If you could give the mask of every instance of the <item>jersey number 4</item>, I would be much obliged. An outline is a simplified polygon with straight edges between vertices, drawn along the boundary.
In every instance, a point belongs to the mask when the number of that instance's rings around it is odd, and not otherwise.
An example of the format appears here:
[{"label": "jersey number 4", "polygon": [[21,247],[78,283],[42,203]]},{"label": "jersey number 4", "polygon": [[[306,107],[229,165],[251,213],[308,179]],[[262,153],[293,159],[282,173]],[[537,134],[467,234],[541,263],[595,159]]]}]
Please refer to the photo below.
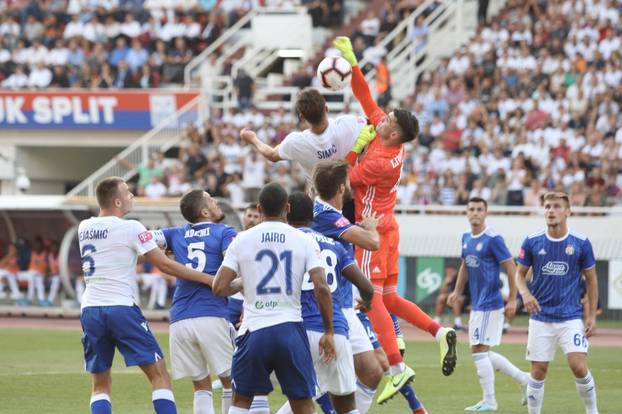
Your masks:
[{"label": "jersey number 4", "polygon": [[291,295],[293,290],[292,287],[292,273],[291,269],[292,259],[292,251],[288,250],[284,251],[278,256],[271,250],[264,249],[258,252],[255,258],[256,263],[263,261],[264,257],[268,257],[271,263],[271,267],[266,275],[261,280],[256,289],[257,295],[274,294],[281,294],[281,289],[279,286],[267,287],[266,286],[274,276],[279,266],[279,261],[283,261],[286,281],[286,294]]}]

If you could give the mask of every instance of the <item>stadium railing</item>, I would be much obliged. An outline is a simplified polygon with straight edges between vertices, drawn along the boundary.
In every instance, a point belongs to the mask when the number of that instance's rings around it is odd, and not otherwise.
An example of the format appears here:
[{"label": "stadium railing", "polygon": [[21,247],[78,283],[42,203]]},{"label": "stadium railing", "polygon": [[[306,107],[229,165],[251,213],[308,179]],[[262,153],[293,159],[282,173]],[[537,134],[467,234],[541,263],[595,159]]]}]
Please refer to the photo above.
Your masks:
[{"label": "stadium railing", "polygon": [[[178,143],[181,139],[184,126],[191,123],[196,123],[205,117],[210,112],[207,103],[202,97],[198,96],[176,112],[165,119],[156,127],[126,148],[115,157],[94,172],[65,195],[69,198],[84,196],[94,196],[95,187],[98,181],[107,176],[119,176],[125,179],[132,177],[140,165],[147,162],[152,153],[157,151],[164,152]],[[135,168],[128,169],[119,159],[129,162]]]}]

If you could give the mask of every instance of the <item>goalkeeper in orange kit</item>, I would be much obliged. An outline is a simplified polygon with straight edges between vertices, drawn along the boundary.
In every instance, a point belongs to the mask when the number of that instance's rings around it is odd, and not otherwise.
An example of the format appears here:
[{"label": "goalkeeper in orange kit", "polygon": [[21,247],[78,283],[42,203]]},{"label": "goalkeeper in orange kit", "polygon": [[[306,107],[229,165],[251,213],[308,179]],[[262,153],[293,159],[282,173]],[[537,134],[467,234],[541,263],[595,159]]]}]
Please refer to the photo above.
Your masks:
[{"label": "goalkeeper in orange kit", "polygon": [[[360,267],[373,284],[375,292],[369,317],[391,365],[391,374],[397,376],[407,370],[398,348],[390,312],[435,336],[441,347],[441,367],[444,375],[450,375],[454,370],[456,363],[456,334],[453,329],[441,327],[415,304],[397,295],[399,246],[399,228],[393,212],[396,202],[396,188],[400,179],[404,154],[403,144],[415,139],[419,132],[418,119],[407,109],[398,109],[386,114],[381,110],[373,99],[363,74],[360,69],[349,38],[339,36],[333,44],[352,65],[352,90],[371,123],[375,126],[376,136],[369,145],[365,154],[358,156],[366,143],[358,140],[346,160],[352,165],[349,176],[355,204],[355,216],[358,223],[365,214],[375,213],[382,217],[377,228],[380,235],[380,248],[376,251],[357,249],[355,255]],[[378,397],[379,402],[385,401],[387,395],[394,395],[394,381],[388,381],[387,386]],[[397,386],[402,385],[403,381],[396,382]]]}]

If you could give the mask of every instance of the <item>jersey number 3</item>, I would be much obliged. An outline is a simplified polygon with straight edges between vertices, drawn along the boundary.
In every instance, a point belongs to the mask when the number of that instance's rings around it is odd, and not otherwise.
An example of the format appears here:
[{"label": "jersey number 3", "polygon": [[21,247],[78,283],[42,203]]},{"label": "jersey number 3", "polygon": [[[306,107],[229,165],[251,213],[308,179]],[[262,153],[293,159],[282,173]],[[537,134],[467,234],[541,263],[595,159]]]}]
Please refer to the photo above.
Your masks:
[{"label": "jersey number 3", "polygon": [[284,261],[284,265],[286,284],[286,295],[292,295],[292,273],[291,269],[292,255],[292,251],[288,250],[282,252],[278,258],[272,250],[265,249],[258,252],[255,258],[256,263],[263,261],[264,257],[268,257],[271,262],[271,267],[266,275],[261,280],[257,286],[256,291],[258,295],[273,294],[281,294],[281,289],[279,286],[267,287],[266,286],[274,276],[279,266],[279,261]]}]

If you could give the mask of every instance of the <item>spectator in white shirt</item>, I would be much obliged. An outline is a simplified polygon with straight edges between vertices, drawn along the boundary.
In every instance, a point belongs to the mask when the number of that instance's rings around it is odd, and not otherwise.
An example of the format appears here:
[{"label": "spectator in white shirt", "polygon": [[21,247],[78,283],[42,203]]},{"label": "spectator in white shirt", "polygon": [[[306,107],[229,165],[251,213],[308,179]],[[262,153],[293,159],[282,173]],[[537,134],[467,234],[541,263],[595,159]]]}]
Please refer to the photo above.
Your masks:
[{"label": "spectator in white shirt", "polygon": [[63,37],[67,39],[75,37],[82,37],[83,35],[84,26],[80,18],[80,14],[74,14],[71,21],[65,26]]},{"label": "spectator in white shirt", "polygon": [[15,67],[15,71],[2,82],[2,86],[3,88],[15,90],[24,89],[28,86],[28,76],[25,74],[23,66],[19,65]]},{"label": "spectator in white shirt", "polygon": [[369,10],[366,18],[361,22],[360,26],[361,32],[365,40],[366,45],[372,45],[375,39],[379,32],[381,24],[380,20],[377,15],[375,11]]},{"label": "spectator in white shirt", "polygon": [[233,135],[227,135],[225,138],[225,142],[219,145],[218,150],[223,159],[224,165],[224,172],[229,175],[238,172],[242,172],[242,158],[244,154],[244,151]]},{"label": "spectator in white shirt", "polygon": [[45,61],[47,65],[53,66],[57,65],[62,66],[66,65],[68,61],[69,52],[65,45],[64,41],[61,39],[57,39],[55,43],[55,47],[50,50]]},{"label": "spectator in white shirt", "polygon": [[43,62],[39,62],[34,68],[32,68],[28,78],[28,87],[33,88],[40,89],[44,89],[48,87],[51,82],[52,78],[52,72],[47,68]]},{"label": "spectator in white shirt", "polygon": [[120,29],[121,34],[125,35],[130,38],[134,38],[140,35],[141,31],[140,23],[135,20],[133,14],[127,12],[124,22],[121,24]]},{"label": "spectator in white shirt", "polygon": [[149,198],[160,198],[166,196],[167,192],[166,186],[162,183],[159,177],[154,176],[151,182],[145,186],[144,191],[144,195]]}]

